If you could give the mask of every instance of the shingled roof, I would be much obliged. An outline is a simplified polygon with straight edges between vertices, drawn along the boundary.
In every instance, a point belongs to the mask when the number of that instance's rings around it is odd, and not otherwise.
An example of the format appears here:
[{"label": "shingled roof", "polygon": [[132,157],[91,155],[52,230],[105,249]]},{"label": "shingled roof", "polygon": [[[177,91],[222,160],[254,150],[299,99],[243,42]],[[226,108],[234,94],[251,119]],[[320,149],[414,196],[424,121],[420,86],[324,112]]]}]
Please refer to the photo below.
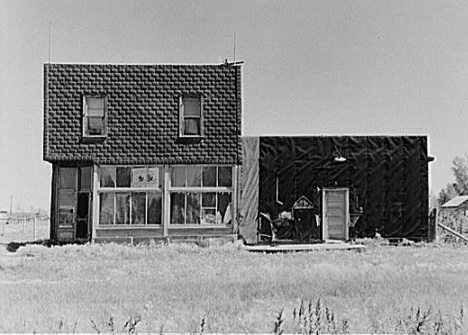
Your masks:
[{"label": "shingled roof", "polygon": [[462,205],[466,205],[466,203],[468,200],[468,196],[464,195],[465,196],[458,196],[450,200],[442,205],[441,207],[445,209],[454,209],[459,207]]},{"label": "shingled roof", "polygon": [[[44,64],[44,135],[43,152],[44,160],[51,162],[70,161],[86,161],[101,164],[239,164],[241,159],[241,68],[237,65],[141,65],[119,64]],[[97,143],[85,143],[82,138],[82,97],[89,94],[105,94],[108,100],[108,135],[104,142]],[[185,142],[179,138],[179,98],[180,94],[199,94],[203,96],[204,137],[199,141]]]}]

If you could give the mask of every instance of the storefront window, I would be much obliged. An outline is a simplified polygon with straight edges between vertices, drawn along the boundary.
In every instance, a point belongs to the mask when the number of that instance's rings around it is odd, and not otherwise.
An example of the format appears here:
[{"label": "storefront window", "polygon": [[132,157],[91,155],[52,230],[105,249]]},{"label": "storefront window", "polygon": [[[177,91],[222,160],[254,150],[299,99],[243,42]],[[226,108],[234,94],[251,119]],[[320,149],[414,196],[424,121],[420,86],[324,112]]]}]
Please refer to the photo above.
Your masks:
[{"label": "storefront window", "polygon": [[178,166],[171,168],[171,224],[209,225],[228,224],[232,223],[231,214],[232,172],[231,166]]},{"label": "storefront window", "polygon": [[116,186],[119,187],[130,187],[131,183],[131,168],[129,167],[117,167],[116,170]]},{"label": "storefront window", "polygon": [[[156,166],[100,166],[99,171],[99,186],[97,190],[99,197],[99,226],[132,226],[161,225],[163,216],[163,200],[164,168]],[[232,166],[202,166],[174,166],[169,168],[170,176],[168,192],[170,224],[179,225],[227,225],[232,223]]]},{"label": "storefront window", "polygon": [[99,221],[100,225],[110,225],[114,223],[114,194],[112,193],[101,193],[100,196],[100,204]]},{"label": "storefront window", "polygon": [[201,168],[199,167],[187,167],[187,187],[200,187],[201,185]]},{"label": "storefront window", "polygon": [[104,166],[99,168],[100,178],[99,198],[100,200],[99,225],[157,225],[161,224],[162,218],[162,177],[163,169],[159,167],[151,166],[128,167],[128,166]]},{"label": "storefront window", "polygon": [[116,173],[115,167],[102,167],[99,169],[100,173],[100,187],[111,187],[111,188],[115,187]]},{"label": "storefront window", "polygon": [[177,193],[171,193],[170,202],[171,200],[171,223],[178,224],[184,224],[186,215],[184,214],[186,213],[185,206],[185,193],[179,192],[175,192]]},{"label": "storefront window", "polygon": [[131,224],[145,224],[146,214],[146,193],[142,192],[133,192],[131,195],[131,206],[132,210],[131,217]]},{"label": "storefront window", "polygon": [[162,220],[162,194],[160,193],[148,193],[147,196],[148,199],[147,204],[148,208],[147,215],[147,224],[161,224]]},{"label": "storefront window", "polygon": [[217,180],[216,173],[217,169],[216,167],[208,166],[207,167],[203,167],[203,186],[208,187],[216,187],[216,178]]}]

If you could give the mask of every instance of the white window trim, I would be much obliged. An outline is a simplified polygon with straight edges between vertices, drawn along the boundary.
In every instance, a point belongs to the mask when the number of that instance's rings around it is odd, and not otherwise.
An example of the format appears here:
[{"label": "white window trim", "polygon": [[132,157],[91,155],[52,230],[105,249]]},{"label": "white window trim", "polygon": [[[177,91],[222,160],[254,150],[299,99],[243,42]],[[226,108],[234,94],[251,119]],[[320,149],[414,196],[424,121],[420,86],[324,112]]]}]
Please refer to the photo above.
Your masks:
[{"label": "white window trim", "polygon": [[[156,229],[160,230],[163,225],[164,215],[163,216],[164,203],[162,203],[161,210],[161,223],[157,224],[147,224],[148,212],[148,193],[160,193],[162,201],[164,198],[164,189],[160,187],[100,187],[101,168],[111,167],[114,168],[120,167],[139,168],[156,168],[164,170],[164,165],[109,165],[104,165],[98,166],[97,183],[96,187],[97,193],[97,202],[98,216],[99,218],[100,204],[100,194],[137,193],[139,192],[146,193],[146,199],[145,224],[116,224],[116,211],[117,203],[116,205],[117,197],[113,197],[114,206],[113,217],[113,224],[102,224],[98,221],[98,229],[131,229],[135,228],[146,229]],[[130,214],[132,211],[132,201],[131,200],[129,206]]]},{"label": "white window trim", "polygon": [[[83,95],[82,106],[82,138],[99,139],[106,138],[108,135],[108,107],[107,96],[103,95]],[[88,114],[87,111],[87,98],[100,98],[104,99],[104,134],[98,135],[94,135],[86,134],[86,130],[88,126],[87,123]]]},{"label": "white window trim", "polygon": [[[229,193],[231,196],[231,211],[234,211],[234,198],[233,200],[234,192],[234,180],[235,166],[223,164],[217,165],[189,164],[183,165],[169,165],[169,171],[175,167],[197,167],[201,168],[206,167],[216,167],[216,184],[218,184],[219,180],[218,168],[223,167],[231,167],[231,187],[218,186],[212,187],[214,186],[204,187],[203,186],[197,187],[189,186],[185,187],[181,186],[172,187],[171,173],[169,173],[168,189],[169,199],[172,193]],[[197,224],[189,223],[171,223],[171,214],[172,204],[169,204],[169,216],[168,226],[172,229],[181,229],[186,228],[199,229],[214,228],[223,229],[227,229],[231,226],[222,223],[218,224],[203,224],[201,223]],[[202,209],[201,202],[200,204],[200,210]],[[234,218],[230,221],[233,222]],[[187,177],[187,171],[186,173],[186,179]],[[203,181],[203,176],[201,176],[201,177]]]},{"label": "white window trim", "polygon": [[[235,196],[234,192],[235,174],[235,166],[226,164],[214,165],[193,164],[179,165],[107,165],[95,166],[95,185],[97,220],[96,229],[103,230],[108,230],[149,229],[160,230],[161,228],[168,229],[186,229],[188,228],[196,230],[203,229],[231,229],[231,225],[221,223],[219,224],[185,224],[171,223],[171,202],[170,204],[171,193],[183,192],[186,193],[192,192],[199,193],[229,193],[231,196],[231,215],[234,216]],[[115,224],[116,209],[116,196],[113,197],[114,205],[114,223],[102,225],[99,221],[100,215],[100,194],[119,193],[129,193],[132,192],[150,192],[162,194],[161,219],[161,224]],[[100,187],[100,167],[119,167],[142,168],[156,167],[165,172],[162,175],[162,187],[139,187],[135,188],[129,187]],[[171,168],[176,167],[209,167],[209,166],[218,168],[223,167],[227,167],[231,168],[231,187],[218,186],[214,187],[171,187]],[[148,212],[148,208],[146,208],[145,221],[146,223]],[[219,183],[218,172],[216,174],[216,183]],[[130,202],[130,212],[132,208],[132,202]],[[234,223],[234,217],[232,217],[232,223]],[[200,202],[200,209],[202,208]]]},{"label": "white window trim", "polygon": [[[181,94],[179,97],[179,137],[184,138],[200,138],[204,137],[204,117],[203,119],[204,111],[204,100],[202,95],[200,94]],[[184,110],[183,99],[186,98],[199,98],[200,100],[200,134],[196,135],[188,135],[184,134]]]}]

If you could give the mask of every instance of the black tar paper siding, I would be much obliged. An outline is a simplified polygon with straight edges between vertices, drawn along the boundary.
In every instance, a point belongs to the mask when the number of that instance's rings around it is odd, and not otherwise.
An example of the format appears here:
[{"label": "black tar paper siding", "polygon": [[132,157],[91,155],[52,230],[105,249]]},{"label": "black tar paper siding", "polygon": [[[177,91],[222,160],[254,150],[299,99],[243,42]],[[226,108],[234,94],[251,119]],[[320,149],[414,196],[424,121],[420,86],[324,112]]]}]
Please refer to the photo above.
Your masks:
[{"label": "black tar paper siding", "polygon": [[[357,212],[359,207],[363,207],[363,215],[356,225],[357,237],[373,237],[377,232],[387,238],[428,239],[428,180],[427,139],[423,136],[325,136],[323,137],[260,137],[260,157],[259,206],[261,211],[269,211],[275,218],[277,213],[284,210],[290,211],[294,202],[304,195],[313,202],[316,214],[321,216],[321,190],[325,187],[343,187],[350,189],[350,213]],[[347,160],[341,163],[335,162],[333,153],[335,146],[341,149],[341,153]],[[284,205],[279,207],[276,203],[276,177],[279,177],[279,196]]]}]

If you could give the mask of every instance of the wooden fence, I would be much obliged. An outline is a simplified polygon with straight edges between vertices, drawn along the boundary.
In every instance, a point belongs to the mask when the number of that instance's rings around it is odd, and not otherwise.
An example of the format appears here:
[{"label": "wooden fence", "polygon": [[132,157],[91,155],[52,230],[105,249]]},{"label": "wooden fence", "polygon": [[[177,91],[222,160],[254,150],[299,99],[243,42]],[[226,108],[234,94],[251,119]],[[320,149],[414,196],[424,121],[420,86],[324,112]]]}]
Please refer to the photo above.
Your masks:
[{"label": "wooden fence", "polygon": [[13,217],[6,216],[0,217],[0,237],[3,242],[16,241],[28,241],[40,239],[49,239],[49,234],[50,220],[47,216],[28,215],[12,216]]}]

